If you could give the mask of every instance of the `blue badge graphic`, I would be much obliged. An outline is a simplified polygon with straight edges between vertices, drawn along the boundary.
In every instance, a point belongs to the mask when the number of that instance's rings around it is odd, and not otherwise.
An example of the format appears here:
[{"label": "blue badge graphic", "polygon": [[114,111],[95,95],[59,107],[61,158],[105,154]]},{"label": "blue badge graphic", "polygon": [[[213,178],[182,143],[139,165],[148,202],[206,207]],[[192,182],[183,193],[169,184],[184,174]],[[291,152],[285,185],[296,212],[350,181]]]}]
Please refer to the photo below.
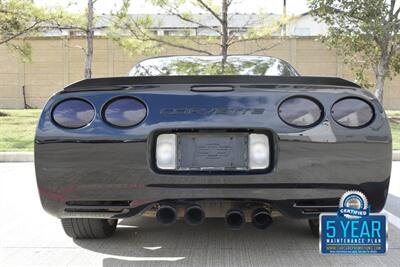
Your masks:
[{"label": "blue badge graphic", "polygon": [[370,214],[370,209],[366,196],[362,193],[358,191],[348,191],[341,197],[337,214],[331,213],[324,213],[320,215],[320,252],[323,254],[381,254],[387,252],[387,223],[385,215],[375,214]]}]

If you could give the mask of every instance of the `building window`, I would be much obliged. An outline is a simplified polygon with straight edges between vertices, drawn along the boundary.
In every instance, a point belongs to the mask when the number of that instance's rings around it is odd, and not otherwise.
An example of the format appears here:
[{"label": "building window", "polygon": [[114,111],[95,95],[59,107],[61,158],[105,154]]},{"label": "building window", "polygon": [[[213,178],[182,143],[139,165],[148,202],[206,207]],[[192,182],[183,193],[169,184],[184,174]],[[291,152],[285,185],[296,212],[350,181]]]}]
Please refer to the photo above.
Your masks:
[{"label": "building window", "polygon": [[246,33],[247,30],[243,28],[239,28],[241,29],[235,29],[229,30],[229,35],[237,36],[241,36]]},{"label": "building window", "polygon": [[164,30],[164,35],[167,36],[190,36],[190,29],[167,29],[169,30]]},{"label": "building window", "polygon": [[300,27],[296,27],[294,31],[294,35],[299,36],[310,36],[311,34],[310,28]]},{"label": "building window", "polygon": [[215,32],[214,30],[207,28],[203,27],[199,27],[196,32],[197,36],[219,36],[218,31],[217,33],[218,28],[217,27]]}]

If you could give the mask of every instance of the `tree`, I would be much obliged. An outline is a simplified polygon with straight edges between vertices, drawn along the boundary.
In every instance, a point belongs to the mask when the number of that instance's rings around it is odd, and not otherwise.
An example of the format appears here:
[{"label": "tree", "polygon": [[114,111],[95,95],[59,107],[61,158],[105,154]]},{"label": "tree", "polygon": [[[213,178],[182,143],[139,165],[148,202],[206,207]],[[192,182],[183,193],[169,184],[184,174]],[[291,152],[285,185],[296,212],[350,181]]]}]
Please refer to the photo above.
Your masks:
[{"label": "tree", "polygon": [[94,31],[102,28],[102,26],[98,27],[95,25],[96,21],[96,17],[94,13],[94,5],[97,0],[87,0],[87,7],[84,13],[80,14],[73,14],[64,12],[63,14],[57,22],[53,27],[62,30],[70,30],[76,33],[81,34],[86,37],[86,47],[76,46],[78,48],[82,49],[85,55],[84,78],[88,79],[92,77],[93,48],[94,47],[93,42],[94,35]]},{"label": "tree", "polygon": [[[25,37],[39,34],[48,29],[54,22],[58,20],[61,13],[59,8],[55,8],[52,10],[35,6],[32,0],[0,0],[0,45],[6,45],[19,53],[24,61],[31,61],[32,50],[30,44],[25,39]],[[26,101],[25,90],[25,86],[22,86],[22,95],[24,102],[24,108],[30,108]]]},{"label": "tree", "polygon": [[3,1],[0,1],[0,45],[6,45],[15,50],[22,55],[24,59],[30,59],[31,51],[31,47],[28,42],[12,42],[17,38],[21,38],[26,36],[29,34],[36,34],[42,31],[47,22],[53,18],[47,10],[38,7],[33,4],[31,0],[7,0]]},{"label": "tree", "polygon": [[[181,6],[187,2],[186,0],[152,0],[152,4],[163,9],[168,15],[172,15],[178,18],[184,23],[188,23],[196,27],[202,28],[207,30],[216,36],[198,37],[191,36],[190,28],[179,33],[180,37],[166,36],[160,36],[155,32],[150,29],[159,22],[153,20],[151,16],[134,16],[129,14],[130,0],[124,0],[121,8],[113,17],[112,26],[110,32],[110,36],[122,46],[133,53],[148,52],[154,53],[161,50],[163,45],[183,49],[200,54],[209,55],[214,55],[214,50],[217,50],[222,59],[222,69],[224,66],[231,47],[236,44],[251,41],[257,42],[270,37],[272,33],[279,32],[284,21],[284,19],[266,23],[261,16],[259,21],[255,22],[251,17],[242,26],[249,29],[246,33],[240,34],[234,31],[230,31],[229,25],[234,15],[229,12],[234,0],[218,0],[219,4],[215,4],[215,1],[197,0],[189,1],[194,7],[209,15],[220,26],[216,27],[206,21],[202,21],[200,16],[187,11],[182,10]],[[270,49],[278,43],[268,46],[261,45],[251,53],[255,53]]]},{"label": "tree", "polygon": [[344,63],[349,65],[354,71],[358,82],[367,87],[371,86],[366,77],[366,73],[371,67],[375,75],[375,95],[381,102],[383,99],[383,93],[385,80],[394,74],[398,74],[400,70],[400,55],[399,36],[400,22],[399,17],[400,9],[395,0],[361,0],[357,1],[349,0],[309,0],[309,6],[313,15],[328,25],[328,33],[322,39],[329,47],[337,49],[344,59]]},{"label": "tree", "polygon": [[61,7],[41,8],[34,4],[32,0],[0,0],[0,45],[5,44],[19,52],[24,58],[30,60],[31,52],[31,48],[28,42],[12,42],[13,40],[31,35],[37,35],[48,30],[71,30],[78,32],[86,37],[86,47],[79,47],[85,52],[85,57],[84,78],[91,78],[92,72],[93,50],[93,43],[94,31],[100,28],[95,26],[94,4],[98,0],[87,0],[87,7],[85,12],[81,14],[75,14],[67,12]]},{"label": "tree", "polygon": [[86,31],[87,46],[85,54],[85,60],[84,77],[87,78],[91,78],[92,74],[93,49],[94,26],[94,9],[93,7],[96,0],[88,0],[87,15]]}]

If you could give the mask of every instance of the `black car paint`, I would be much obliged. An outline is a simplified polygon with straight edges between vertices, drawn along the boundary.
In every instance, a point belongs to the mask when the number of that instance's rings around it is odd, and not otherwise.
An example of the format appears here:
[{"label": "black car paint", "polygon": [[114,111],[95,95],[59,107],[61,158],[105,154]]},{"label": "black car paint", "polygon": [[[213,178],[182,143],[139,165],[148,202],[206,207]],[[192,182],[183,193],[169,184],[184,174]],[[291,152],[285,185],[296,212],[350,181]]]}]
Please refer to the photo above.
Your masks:
[{"label": "black car paint", "polygon": [[216,87],[224,86],[234,89],[234,85],[239,85],[242,87],[250,87],[259,86],[272,89],[282,89],[293,86],[300,88],[309,86],[311,87],[320,86],[320,89],[325,88],[339,87],[360,88],[360,86],[350,81],[335,77],[307,76],[262,76],[240,75],[233,75],[193,76],[188,75],[186,76],[149,76],[127,77],[101,78],[85,79],[72,84],[64,88],[60,93],[91,91],[135,89],[148,89],[159,88],[160,85],[183,84],[192,89],[200,86],[212,89]]},{"label": "black car paint", "polygon": [[[374,212],[382,210],[386,199],[391,167],[391,137],[389,125],[381,105],[370,93],[347,81],[333,78],[286,77],[201,77],[139,77],[84,80],[68,87],[51,98],[42,112],[35,138],[35,162],[38,186],[43,207],[50,213],[60,218],[75,217],[121,217],[135,215],[152,204],[168,200],[213,199],[254,200],[270,203],[284,214],[297,218],[311,218],[318,214],[306,214],[292,206],[298,201],[338,199],[346,190],[357,189],[366,194]],[[249,131],[258,130],[269,131],[274,137],[274,154],[272,168],[264,173],[159,173],[154,168],[151,133],[169,131],[204,131],[204,129],[219,131],[234,130]],[[308,129],[293,127],[286,124],[278,117],[277,108],[282,101],[292,96],[306,96],[317,100],[324,107],[324,117],[318,125]],[[102,109],[111,98],[129,96],[142,100],[149,112],[141,124],[131,128],[117,128],[105,123],[101,115]],[[336,123],[332,118],[329,111],[334,102],[346,97],[357,97],[366,100],[375,108],[375,118],[369,125],[361,129],[348,129]],[[90,102],[96,108],[96,116],[90,124],[80,129],[65,129],[54,124],[51,118],[51,110],[59,102],[70,98],[79,98]],[[109,213],[77,210],[72,211],[69,203],[76,201],[128,201],[130,212]],[[180,114],[165,114],[161,111],[178,109],[189,110],[213,110],[221,108],[234,110],[243,109],[263,109],[262,113],[247,112],[243,114],[219,114],[215,112],[191,112]],[[223,92],[195,92],[190,89],[199,85],[204,86],[215,85],[231,86],[233,91]]]}]

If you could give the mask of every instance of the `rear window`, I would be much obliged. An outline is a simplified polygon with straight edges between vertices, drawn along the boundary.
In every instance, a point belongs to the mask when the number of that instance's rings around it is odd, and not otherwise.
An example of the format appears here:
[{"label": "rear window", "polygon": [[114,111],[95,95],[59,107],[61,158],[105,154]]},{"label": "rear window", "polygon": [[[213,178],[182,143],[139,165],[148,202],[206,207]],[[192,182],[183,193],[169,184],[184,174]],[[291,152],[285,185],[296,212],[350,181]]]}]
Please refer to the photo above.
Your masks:
[{"label": "rear window", "polygon": [[220,56],[177,56],[173,57],[162,57],[147,59],[135,65],[130,72],[128,76],[150,76],[203,75],[242,75],[265,76],[298,76],[297,72],[291,65],[284,61],[276,58],[261,56],[228,56],[226,64],[223,64]]}]

